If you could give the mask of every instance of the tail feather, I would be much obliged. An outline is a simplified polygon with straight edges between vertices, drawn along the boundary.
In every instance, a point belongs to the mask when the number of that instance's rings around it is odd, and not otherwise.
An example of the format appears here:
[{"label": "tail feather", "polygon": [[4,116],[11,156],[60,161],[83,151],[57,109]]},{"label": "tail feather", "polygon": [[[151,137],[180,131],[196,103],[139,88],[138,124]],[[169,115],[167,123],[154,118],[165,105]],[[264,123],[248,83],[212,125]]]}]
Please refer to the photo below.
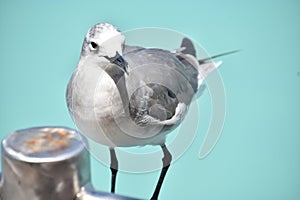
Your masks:
[{"label": "tail feather", "polygon": [[[222,63],[222,61],[214,62],[213,59],[216,58],[227,55],[235,53],[240,51],[241,50],[236,50],[223,53],[202,59],[198,60],[196,58],[196,51],[192,41],[189,39],[185,37],[182,41],[180,48],[174,51],[176,52],[180,52],[180,54],[176,56],[184,63],[188,63],[194,67],[198,71],[197,76],[197,84],[196,86],[199,91],[200,87],[206,77],[212,72],[219,67]],[[202,88],[203,91],[206,88]]]},{"label": "tail feather", "polygon": [[219,67],[222,63],[222,61],[217,61],[219,62],[210,62],[204,63],[198,66],[198,73],[199,71],[198,78],[198,90],[200,86],[206,77],[212,72]]}]

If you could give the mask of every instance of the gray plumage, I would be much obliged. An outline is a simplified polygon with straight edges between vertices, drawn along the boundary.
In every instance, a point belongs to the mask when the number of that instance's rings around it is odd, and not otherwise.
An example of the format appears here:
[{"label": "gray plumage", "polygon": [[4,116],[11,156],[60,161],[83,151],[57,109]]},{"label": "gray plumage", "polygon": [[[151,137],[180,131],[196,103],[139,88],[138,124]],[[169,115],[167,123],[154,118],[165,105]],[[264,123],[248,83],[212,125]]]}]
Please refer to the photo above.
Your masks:
[{"label": "gray plumage", "polygon": [[106,145],[110,148],[111,162],[110,166],[112,173],[111,192],[115,192],[115,185],[118,168],[118,163],[114,147],[120,147],[154,145],[160,145],[164,154],[162,171],[151,200],[157,200],[163,181],[172,160],[172,156],[165,144],[166,135],[179,125],[186,115],[191,102],[207,75],[219,66],[221,62],[215,63],[208,60],[200,61],[196,60],[196,52],[192,42],[187,38],[183,39],[179,50],[171,51],[154,48],[150,49],[134,46],[128,46],[124,44],[125,38],[117,28],[107,23],[100,23],[89,29],[82,46],[82,51],[79,62],[68,84],[66,98],[69,111],[78,128],[95,142]]},{"label": "gray plumage", "polygon": [[[134,69],[144,65],[146,62],[150,69],[148,69],[150,71],[154,70],[159,75],[169,77],[164,73],[167,71],[174,71],[182,76],[184,83],[175,83],[180,79],[166,79],[169,83],[162,82],[162,80],[158,81],[164,84],[150,83],[146,84],[138,88],[130,97],[129,108],[131,117],[137,124],[146,125],[148,121],[143,119],[150,116],[161,121],[170,119],[174,116],[176,108],[180,100],[186,99],[183,102],[188,105],[190,102],[193,96],[197,91],[197,84],[198,82],[197,77],[198,71],[184,56],[184,54],[175,54],[165,50],[157,49],[147,49],[143,48],[126,46],[124,57],[129,63],[130,70],[134,70]],[[177,90],[173,91],[164,85],[176,85],[180,87]],[[138,79],[145,80],[145,73],[147,74],[147,68],[146,71],[140,70],[144,72]],[[184,92],[185,97],[178,100],[177,96]],[[166,69],[161,70],[155,66],[164,66]]]},{"label": "gray plumage", "polygon": [[[197,92],[202,82],[209,73],[218,67],[220,63],[207,62],[200,66],[195,57],[196,53],[192,42],[187,38],[183,38],[180,49],[176,51],[171,51],[153,48],[149,49],[136,46],[129,46],[124,44],[124,37],[114,26],[107,24],[97,24],[89,30],[84,40],[80,61],[68,85],[66,98],[68,107],[72,117],[79,129],[97,142],[110,146],[131,146],[153,144],[163,144],[168,133],[179,125],[186,115],[189,105]],[[120,53],[129,65],[124,69],[114,64],[113,57],[119,53]],[[128,69],[128,75],[123,72]]]}]

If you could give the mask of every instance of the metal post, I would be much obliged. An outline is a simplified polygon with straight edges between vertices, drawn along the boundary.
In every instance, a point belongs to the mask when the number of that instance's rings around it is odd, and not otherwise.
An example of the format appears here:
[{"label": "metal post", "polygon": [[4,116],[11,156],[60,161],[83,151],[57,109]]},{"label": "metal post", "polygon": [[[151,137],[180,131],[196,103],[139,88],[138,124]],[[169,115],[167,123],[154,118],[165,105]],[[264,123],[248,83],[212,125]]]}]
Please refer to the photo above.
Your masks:
[{"label": "metal post", "polygon": [[64,127],[37,127],[17,131],[6,137],[2,142],[2,172],[0,188],[0,192],[1,200],[18,200],[22,199],[39,200],[95,200],[108,199],[129,200],[133,198],[124,197],[108,193],[95,191],[90,183],[90,164],[89,155],[85,147],[87,143],[83,136],[74,130]]}]

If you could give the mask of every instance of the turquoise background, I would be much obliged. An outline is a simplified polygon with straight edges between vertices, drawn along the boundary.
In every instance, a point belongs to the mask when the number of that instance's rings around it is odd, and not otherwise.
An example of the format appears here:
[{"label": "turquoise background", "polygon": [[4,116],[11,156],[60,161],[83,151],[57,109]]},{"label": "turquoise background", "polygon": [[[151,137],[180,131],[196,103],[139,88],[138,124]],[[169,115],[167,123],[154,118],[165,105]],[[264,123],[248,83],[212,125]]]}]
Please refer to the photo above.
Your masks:
[{"label": "turquoise background", "polygon": [[[298,60],[300,53],[300,1],[295,0],[235,1],[223,1],[219,0],[209,1],[94,1],[90,0],[80,1],[33,1],[0,0],[0,127],[1,139],[14,130],[33,126],[52,125],[75,127],[68,114],[64,98],[66,85],[79,57],[82,42],[88,28],[97,22],[106,21],[118,26],[120,30],[147,27],[161,27],[176,30],[189,36],[200,43],[211,55],[234,49],[243,49],[240,53],[222,58],[224,64],[220,70],[226,90],[227,100],[227,111],[225,125],[220,140],[210,155],[202,160],[198,159],[199,148],[203,140],[204,132],[200,130],[193,144],[183,156],[172,165],[163,186],[160,199],[202,199],[211,200],[224,199],[241,200],[265,199],[279,200],[283,199],[296,200],[300,199],[300,104],[300,65]],[[141,174],[119,173],[117,185],[117,193],[143,198],[150,198],[160,172],[156,172]],[[97,189],[109,191],[110,170],[95,160],[92,160],[93,183]],[[210,96],[206,93],[203,97],[204,104]]]}]

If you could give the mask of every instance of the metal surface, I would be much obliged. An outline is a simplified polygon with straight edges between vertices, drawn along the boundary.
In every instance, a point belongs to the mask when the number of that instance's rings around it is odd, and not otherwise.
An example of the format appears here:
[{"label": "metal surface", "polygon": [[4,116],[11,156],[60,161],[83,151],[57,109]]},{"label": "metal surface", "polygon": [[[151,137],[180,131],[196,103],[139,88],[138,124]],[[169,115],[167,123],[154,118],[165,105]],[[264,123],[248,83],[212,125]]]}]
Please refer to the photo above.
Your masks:
[{"label": "metal surface", "polygon": [[93,189],[90,183],[90,164],[89,155],[85,148],[87,144],[85,139],[77,132],[71,129],[63,127],[37,127],[17,131],[6,137],[2,142],[2,171],[0,189],[0,200],[20,200],[24,199],[37,200],[93,200],[108,199],[127,200],[132,199],[108,193],[98,192]]},{"label": "metal surface", "polygon": [[2,145],[2,168],[1,195],[3,200],[18,200],[22,199],[39,200],[47,199],[50,200],[60,200],[74,199],[76,194],[81,191],[81,187],[88,183],[90,179],[89,158],[88,154],[84,147],[83,141],[79,134],[73,130],[65,128],[39,127],[41,128],[34,128],[17,131],[13,133],[3,140]]},{"label": "metal surface", "polygon": [[86,186],[82,188],[81,192],[77,194],[77,198],[74,200],[137,200],[139,199],[128,197],[122,196],[114,194],[98,191],[94,190],[94,189],[91,184],[87,184]]}]

